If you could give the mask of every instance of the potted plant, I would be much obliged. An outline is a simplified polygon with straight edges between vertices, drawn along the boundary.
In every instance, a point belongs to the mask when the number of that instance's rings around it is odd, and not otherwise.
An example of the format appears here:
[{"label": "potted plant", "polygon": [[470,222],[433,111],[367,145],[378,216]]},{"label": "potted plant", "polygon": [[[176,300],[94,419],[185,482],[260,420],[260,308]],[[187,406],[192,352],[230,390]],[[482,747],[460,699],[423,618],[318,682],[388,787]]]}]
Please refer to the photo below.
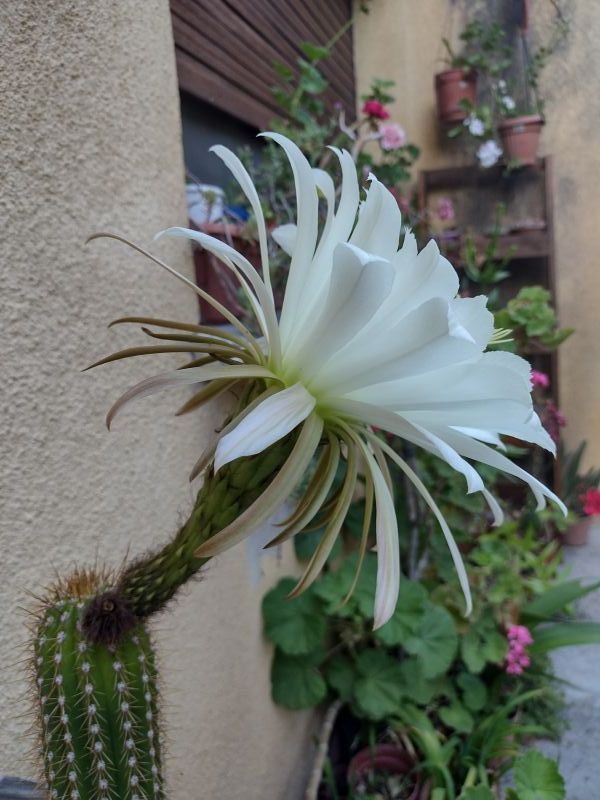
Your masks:
[{"label": "potted plant", "polygon": [[570,546],[581,546],[587,543],[590,531],[600,514],[600,469],[592,468],[582,473],[581,464],[587,443],[583,440],[573,453],[561,453],[561,474],[563,495],[568,506],[575,516],[576,520],[563,534],[563,542]]},{"label": "potted plant", "polygon": [[368,797],[392,797],[398,800],[429,800],[429,786],[423,786],[415,773],[415,761],[402,746],[392,743],[379,743],[361,750],[351,760],[348,769],[348,783],[352,791],[351,798]]},{"label": "potted plant", "polygon": [[478,75],[493,75],[505,68],[505,63],[509,52],[503,40],[504,32],[497,23],[486,25],[478,20],[473,20],[464,28],[459,37],[463,45],[462,53],[455,53],[448,40],[444,37],[443,42],[448,54],[447,61],[449,68],[435,75],[435,84],[438,113],[438,118],[445,123],[463,122],[467,117],[471,108],[475,108],[478,84]]}]

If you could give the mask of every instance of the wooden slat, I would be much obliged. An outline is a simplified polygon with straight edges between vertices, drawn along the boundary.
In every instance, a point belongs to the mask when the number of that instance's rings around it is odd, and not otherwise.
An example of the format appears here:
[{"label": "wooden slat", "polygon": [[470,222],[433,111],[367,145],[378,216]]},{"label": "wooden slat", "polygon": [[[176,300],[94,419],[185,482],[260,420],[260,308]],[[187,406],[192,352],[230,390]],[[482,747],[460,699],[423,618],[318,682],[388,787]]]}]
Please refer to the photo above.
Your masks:
[{"label": "wooden slat", "polygon": [[[302,55],[298,45],[305,40],[321,45],[326,44],[351,17],[351,0],[253,0],[171,0],[171,6],[179,83],[182,89],[255,127],[263,128],[280,112],[270,89],[278,81],[272,67],[274,60],[284,63],[297,73],[297,59]],[[332,58],[322,63],[320,68],[330,85],[324,96],[327,105],[332,106],[335,101],[341,101],[349,115],[353,117],[355,100],[352,43],[351,32],[346,32],[337,42]]]}]

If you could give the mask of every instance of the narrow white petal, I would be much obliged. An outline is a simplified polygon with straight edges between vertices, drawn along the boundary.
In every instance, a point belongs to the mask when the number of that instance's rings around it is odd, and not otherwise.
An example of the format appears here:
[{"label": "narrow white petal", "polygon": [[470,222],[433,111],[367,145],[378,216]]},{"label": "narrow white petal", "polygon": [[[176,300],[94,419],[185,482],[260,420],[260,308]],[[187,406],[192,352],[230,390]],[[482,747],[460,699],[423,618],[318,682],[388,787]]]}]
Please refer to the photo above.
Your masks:
[{"label": "narrow white petal", "polygon": [[240,457],[253,455],[262,451],[289,433],[308,417],[315,407],[315,400],[300,383],[269,396],[250,413],[230,432],[219,440],[215,456],[215,472],[224,465]]},{"label": "narrow white petal", "polygon": [[482,350],[486,348],[492,336],[494,328],[494,320],[493,315],[487,308],[487,297],[482,295],[472,298],[456,298],[451,301],[451,308],[457,322],[463,327]]},{"label": "narrow white petal", "polygon": [[361,206],[358,221],[355,229],[350,239],[350,243],[364,250],[387,260],[391,260],[398,250],[401,227],[401,214],[397,201],[389,191],[374,176],[369,175],[370,183],[365,202]]},{"label": "narrow white petal", "polygon": [[376,510],[377,575],[374,614],[374,630],[387,623],[393,614],[397,604],[400,584],[400,569],[399,540],[396,513],[392,497],[382,472],[368,447],[357,437],[361,445],[361,449],[374,486]]},{"label": "narrow white petal", "polygon": [[412,482],[436,517],[445,537],[457,574],[462,591],[465,598],[466,606],[465,615],[469,616],[472,611],[472,600],[468,578],[462,557],[449,527],[441,512],[426,487],[421,480],[406,462],[385,442],[378,440],[378,444],[384,451],[400,468]]},{"label": "narrow white petal", "polygon": [[250,204],[256,220],[259,239],[263,277],[268,292],[273,300],[268,253],[266,226],[258,193],[249,174],[237,155],[227,148],[221,145],[215,145],[209,149],[218,156],[225,163],[240,186]]},{"label": "narrow white petal", "polygon": [[270,232],[273,239],[277,244],[287,255],[292,256],[295,247],[297,235],[297,226],[294,224],[285,224],[275,228]]},{"label": "narrow white petal", "polygon": [[[241,272],[256,294],[254,298],[246,283],[242,279],[240,282],[257,316],[258,321],[269,344],[270,352],[277,363],[280,359],[280,342],[278,324],[272,295],[250,262],[231,246],[220,240],[201,232],[179,227],[173,227],[165,230],[156,235],[155,239],[166,236],[187,238],[197,242],[218,258],[239,277],[237,270]],[[257,311],[256,298],[260,307],[261,311]]]},{"label": "narrow white petal", "polygon": [[291,260],[280,323],[282,341],[285,345],[290,339],[298,310],[304,281],[316,248],[318,232],[318,198],[315,178],[311,166],[296,144],[281,134],[273,132],[267,132],[260,135],[270,138],[282,147],[286,154],[290,163],[295,181],[297,208],[297,237]]}]

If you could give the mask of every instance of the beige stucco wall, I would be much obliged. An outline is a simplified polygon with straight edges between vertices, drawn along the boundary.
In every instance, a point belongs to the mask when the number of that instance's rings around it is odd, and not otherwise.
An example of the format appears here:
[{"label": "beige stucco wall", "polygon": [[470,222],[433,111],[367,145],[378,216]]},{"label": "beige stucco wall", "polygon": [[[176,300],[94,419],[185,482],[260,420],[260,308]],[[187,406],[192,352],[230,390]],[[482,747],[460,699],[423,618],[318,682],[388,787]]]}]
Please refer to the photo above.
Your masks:
[{"label": "beige stucco wall", "polygon": [[[63,0],[10,0],[1,3],[2,57],[0,84],[3,129],[1,171],[2,257],[0,261],[2,353],[1,359],[0,516],[0,773],[29,776],[35,773],[26,759],[22,695],[25,685],[20,659],[24,633],[26,593],[50,581],[55,571],[105,558],[113,565],[169,535],[190,506],[192,496],[186,477],[199,452],[210,424],[208,416],[171,417],[182,395],[143,400],[122,417],[109,435],[102,421],[108,406],[134,380],[165,367],[165,361],[113,365],[82,375],[80,368],[129,341],[134,331],[107,330],[106,322],[126,312],[195,319],[196,298],[171,278],[111,241],[83,246],[86,236],[97,229],[114,228],[145,244],[157,229],[185,221],[177,88],[167,0]],[[251,584],[243,546],[219,559],[156,627],[169,729],[168,776],[174,798],[299,798],[309,751],[309,718],[283,712],[272,705],[269,694],[269,650],[261,639],[260,599],[269,583],[292,567],[289,555],[267,565],[268,577],[257,587]],[[160,244],[157,248],[190,274],[191,266],[188,250]]]},{"label": "beige stucco wall", "polygon": [[[597,36],[600,31],[600,3],[584,0],[569,0],[568,9],[573,22],[569,41],[551,62],[543,77],[545,93],[548,98],[547,113],[548,123],[543,134],[542,152],[554,155],[555,232],[558,305],[562,325],[576,327],[577,333],[560,350],[560,385],[561,405],[569,421],[566,431],[567,442],[574,446],[583,438],[588,440],[587,462],[600,465],[600,416],[597,411],[600,394],[600,325],[598,311],[600,300],[600,270],[597,263],[597,219],[600,212],[600,97],[597,86],[600,69],[600,50],[597,45]],[[370,4],[370,14],[358,14],[355,29],[355,48],[358,94],[366,91],[372,77],[392,78],[397,84],[393,117],[405,127],[409,138],[423,148],[418,168],[432,168],[461,161],[461,151],[445,139],[436,121],[434,109],[433,75],[443,67],[442,35],[455,40],[461,28],[461,15],[464,3],[452,3],[448,0],[422,0],[416,5],[405,0],[377,0]],[[543,27],[552,4],[532,4],[533,23]]]}]

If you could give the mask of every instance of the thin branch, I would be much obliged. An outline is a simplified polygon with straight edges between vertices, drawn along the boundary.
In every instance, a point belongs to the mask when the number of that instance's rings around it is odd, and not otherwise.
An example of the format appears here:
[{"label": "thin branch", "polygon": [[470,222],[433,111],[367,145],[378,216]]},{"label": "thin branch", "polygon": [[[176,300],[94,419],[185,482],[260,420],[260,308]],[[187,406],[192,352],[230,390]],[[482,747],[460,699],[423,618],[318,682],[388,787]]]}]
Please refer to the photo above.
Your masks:
[{"label": "thin branch", "polygon": [[335,721],[342,707],[342,701],[337,698],[328,708],[324,717],[319,738],[313,766],[305,795],[305,800],[317,800],[318,791],[322,778],[324,766],[327,756],[329,742]]}]

